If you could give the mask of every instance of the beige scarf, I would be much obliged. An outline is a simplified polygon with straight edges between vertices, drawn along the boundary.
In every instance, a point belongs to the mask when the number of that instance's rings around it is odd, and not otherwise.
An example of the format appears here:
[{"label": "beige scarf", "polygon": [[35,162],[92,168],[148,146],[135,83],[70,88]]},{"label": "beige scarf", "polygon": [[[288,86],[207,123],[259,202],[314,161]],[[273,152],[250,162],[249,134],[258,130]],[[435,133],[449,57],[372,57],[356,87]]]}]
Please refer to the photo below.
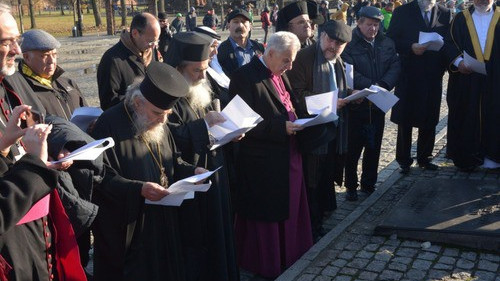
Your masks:
[{"label": "beige scarf", "polygon": [[126,30],[123,30],[121,34],[120,40],[125,46],[128,49],[134,54],[141,59],[143,64],[147,67],[152,60],[153,56],[153,53],[151,48],[146,49],[143,53],[137,47],[132,40],[130,32]]}]

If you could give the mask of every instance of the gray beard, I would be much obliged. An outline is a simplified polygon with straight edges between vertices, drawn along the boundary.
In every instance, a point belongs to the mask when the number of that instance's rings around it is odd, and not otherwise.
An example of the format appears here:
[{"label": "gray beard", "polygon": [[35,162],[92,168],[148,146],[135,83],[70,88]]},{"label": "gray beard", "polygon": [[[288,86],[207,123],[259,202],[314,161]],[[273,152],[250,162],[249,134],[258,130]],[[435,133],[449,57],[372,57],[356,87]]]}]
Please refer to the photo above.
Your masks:
[{"label": "gray beard", "polygon": [[158,144],[165,139],[164,123],[159,124],[151,128],[150,127],[149,122],[146,117],[135,113],[133,117],[137,132],[136,133],[142,137],[144,141],[148,143]]},{"label": "gray beard", "polygon": [[208,80],[204,79],[198,83],[189,87],[189,91],[187,97],[189,104],[193,109],[198,110],[203,110],[211,104],[212,100],[212,92],[208,83]]},{"label": "gray beard", "polygon": [[14,65],[11,67],[5,65],[1,68],[0,72],[0,76],[6,77],[4,76],[10,76],[14,74],[16,70],[15,65]]}]

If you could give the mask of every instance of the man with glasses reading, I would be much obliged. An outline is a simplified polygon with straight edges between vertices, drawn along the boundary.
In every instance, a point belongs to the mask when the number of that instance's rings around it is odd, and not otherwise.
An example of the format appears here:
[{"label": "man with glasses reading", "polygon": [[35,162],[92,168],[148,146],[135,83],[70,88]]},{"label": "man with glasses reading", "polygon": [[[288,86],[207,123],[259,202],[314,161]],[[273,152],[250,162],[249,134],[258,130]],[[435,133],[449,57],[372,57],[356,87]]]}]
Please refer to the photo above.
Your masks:
[{"label": "man with glasses reading", "polygon": [[138,78],[145,76],[145,68],[153,61],[158,61],[161,57],[157,49],[158,42],[161,31],[159,23],[155,16],[149,13],[142,13],[134,16],[129,31],[123,30],[120,37],[120,41],[104,53],[99,64],[97,75],[98,89],[101,108],[104,110],[123,100],[127,87],[131,84]]}]

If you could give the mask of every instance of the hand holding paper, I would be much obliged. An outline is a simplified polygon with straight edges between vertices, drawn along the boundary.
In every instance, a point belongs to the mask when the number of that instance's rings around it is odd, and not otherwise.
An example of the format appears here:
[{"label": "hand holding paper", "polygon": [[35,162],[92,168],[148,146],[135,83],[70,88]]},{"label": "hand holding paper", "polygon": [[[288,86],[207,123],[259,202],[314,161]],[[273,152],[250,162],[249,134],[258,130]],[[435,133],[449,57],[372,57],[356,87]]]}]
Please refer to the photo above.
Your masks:
[{"label": "hand holding paper", "polygon": [[310,118],[298,119],[294,121],[294,124],[300,125],[303,128],[335,121],[339,118],[336,114],[337,110],[338,90],[334,91],[316,95],[306,97],[307,112],[312,115],[316,113],[317,117]]},{"label": "hand holding paper", "polygon": [[50,162],[53,164],[61,163],[61,162],[73,160],[73,161],[80,160],[94,160],[100,155],[107,149],[114,146],[114,141],[110,136],[108,138],[97,140],[86,145],[76,150],[75,150],[65,157],[55,161]]},{"label": "hand holding paper", "polygon": [[444,45],[444,41],[442,36],[435,32],[420,32],[419,35],[419,44],[425,46],[426,50],[433,51],[439,51],[442,47]]}]

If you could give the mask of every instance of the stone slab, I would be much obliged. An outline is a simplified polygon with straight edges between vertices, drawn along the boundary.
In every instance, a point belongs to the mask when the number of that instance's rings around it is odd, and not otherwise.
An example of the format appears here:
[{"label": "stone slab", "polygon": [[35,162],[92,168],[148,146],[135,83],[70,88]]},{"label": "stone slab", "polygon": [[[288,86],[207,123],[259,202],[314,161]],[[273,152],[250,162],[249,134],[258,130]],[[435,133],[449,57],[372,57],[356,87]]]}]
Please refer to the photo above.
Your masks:
[{"label": "stone slab", "polygon": [[397,234],[398,237],[457,245],[486,250],[500,251],[500,182],[494,181],[459,179],[430,179],[414,183],[410,190],[398,203],[380,225],[375,228],[375,235],[388,235]]}]

